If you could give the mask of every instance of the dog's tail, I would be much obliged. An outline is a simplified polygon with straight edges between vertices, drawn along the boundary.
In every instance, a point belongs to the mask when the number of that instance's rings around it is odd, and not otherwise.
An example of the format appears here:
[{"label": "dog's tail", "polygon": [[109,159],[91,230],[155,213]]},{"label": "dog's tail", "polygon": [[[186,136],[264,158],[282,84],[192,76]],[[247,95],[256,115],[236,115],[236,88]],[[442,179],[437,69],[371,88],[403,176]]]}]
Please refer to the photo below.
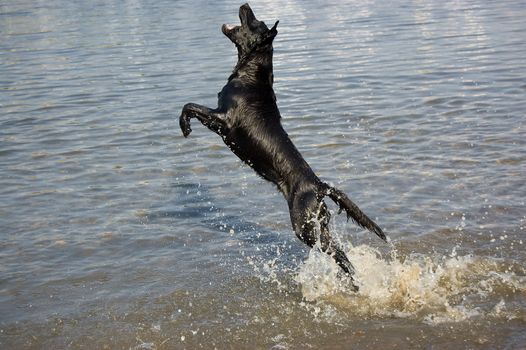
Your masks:
[{"label": "dog's tail", "polygon": [[325,195],[330,197],[339,207],[340,209],[338,213],[341,213],[344,209],[347,215],[347,219],[352,219],[355,223],[364,228],[374,233],[383,240],[387,243],[387,238],[385,234],[379,226],[364,213],[363,213],[355,203],[351,201],[345,193],[339,190],[324,183],[323,186],[325,191]]}]

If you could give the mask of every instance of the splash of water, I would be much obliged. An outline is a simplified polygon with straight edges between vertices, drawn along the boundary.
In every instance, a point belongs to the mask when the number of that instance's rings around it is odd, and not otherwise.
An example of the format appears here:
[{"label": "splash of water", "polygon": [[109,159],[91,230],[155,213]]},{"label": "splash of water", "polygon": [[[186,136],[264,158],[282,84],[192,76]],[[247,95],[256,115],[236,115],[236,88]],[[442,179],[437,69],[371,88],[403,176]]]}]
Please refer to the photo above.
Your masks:
[{"label": "splash of water", "polygon": [[514,294],[525,296],[526,291],[526,278],[511,271],[492,259],[469,256],[458,256],[454,250],[449,256],[425,256],[416,254],[400,257],[394,249],[389,257],[384,258],[378,251],[367,245],[361,245],[348,250],[348,255],[356,269],[356,280],[360,288],[359,293],[353,293],[345,280],[338,277],[339,269],[330,257],[316,249],[311,250],[307,259],[300,267],[295,279],[300,286],[305,300],[319,304],[332,305],[362,316],[383,316],[413,318],[428,323],[457,322],[479,316],[507,317],[508,319],[521,318],[521,307],[508,306],[505,297]]}]

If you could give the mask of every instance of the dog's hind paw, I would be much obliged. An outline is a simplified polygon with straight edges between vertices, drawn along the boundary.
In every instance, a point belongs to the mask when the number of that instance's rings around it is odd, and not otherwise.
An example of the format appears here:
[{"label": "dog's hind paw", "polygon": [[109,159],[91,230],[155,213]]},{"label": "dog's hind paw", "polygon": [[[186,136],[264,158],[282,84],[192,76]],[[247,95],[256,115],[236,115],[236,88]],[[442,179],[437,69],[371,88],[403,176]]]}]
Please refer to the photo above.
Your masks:
[{"label": "dog's hind paw", "polygon": [[349,288],[352,292],[357,292],[359,291],[359,287],[356,283],[354,279],[350,274],[345,272],[342,270],[340,270],[337,275],[341,282],[344,286]]}]

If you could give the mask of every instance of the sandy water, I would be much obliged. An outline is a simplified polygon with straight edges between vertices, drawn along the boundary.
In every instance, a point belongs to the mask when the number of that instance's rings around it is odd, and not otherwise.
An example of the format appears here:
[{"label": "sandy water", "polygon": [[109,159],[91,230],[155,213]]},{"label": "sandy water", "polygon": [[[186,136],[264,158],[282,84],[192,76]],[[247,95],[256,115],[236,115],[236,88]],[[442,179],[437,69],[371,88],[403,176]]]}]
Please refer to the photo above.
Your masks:
[{"label": "sandy water", "polygon": [[220,24],[236,22],[238,2],[145,1],[64,2],[11,2],[0,4],[0,345],[7,349],[104,348],[108,349],[257,348],[277,349],[336,348],[522,349],[526,347],[526,203],[526,141],[524,127],[526,104],[526,6],[520,1],[374,2],[252,1],[257,17],[269,23],[281,20],[275,44],[275,88],[285,128],[320,177],[347,192],[392,238],[390,246],[335,215],[332,230],[346,248],[356,269],[361,292],[351,294],[331,260],[316,250],[308,251],[292,234],[286,204],[281,195],[235,158],[217,137],[196,123],[189,139],[183,139],[176,123],[181,107],[188,101],[215,107],[216,96],[235,63],[235,50],[220,31]]}]

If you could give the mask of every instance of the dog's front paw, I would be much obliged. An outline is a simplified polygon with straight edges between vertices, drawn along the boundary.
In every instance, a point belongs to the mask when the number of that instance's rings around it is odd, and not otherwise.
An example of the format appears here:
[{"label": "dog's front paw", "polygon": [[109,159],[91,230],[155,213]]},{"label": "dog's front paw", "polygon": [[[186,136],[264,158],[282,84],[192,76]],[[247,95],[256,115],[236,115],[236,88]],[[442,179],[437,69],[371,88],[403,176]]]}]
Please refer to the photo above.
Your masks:
[{"label": "dog's front paw", "polygon": [[185,114],[184,109],[179,119],[179,121],[180,127],[185,138],[190,134],[192,130],[190,126],[190,118]]}]

